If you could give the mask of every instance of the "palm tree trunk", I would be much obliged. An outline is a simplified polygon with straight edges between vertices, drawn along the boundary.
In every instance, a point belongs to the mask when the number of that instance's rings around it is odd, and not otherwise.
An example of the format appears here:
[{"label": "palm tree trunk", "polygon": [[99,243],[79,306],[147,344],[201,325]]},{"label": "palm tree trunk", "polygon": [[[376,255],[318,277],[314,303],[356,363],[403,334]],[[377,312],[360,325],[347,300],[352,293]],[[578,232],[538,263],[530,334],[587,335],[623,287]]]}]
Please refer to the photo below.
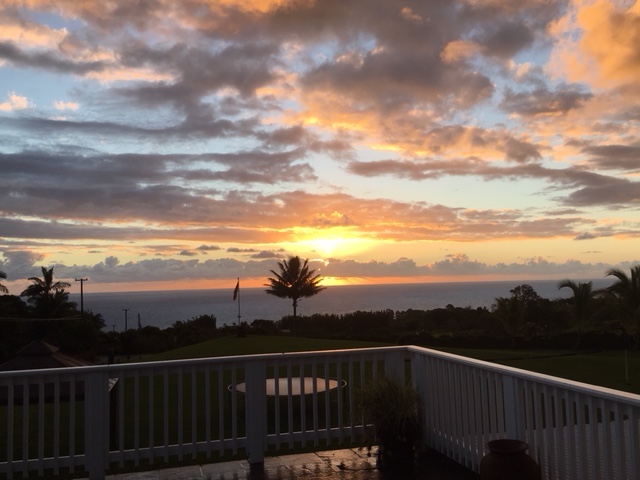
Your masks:
[{"label": "palm tree trunk", "polygon": [[293,314],[292,329],[292,333],[295,337],[296,332],[295,331],[297,315],[297,298],[294,298],[293,303]]}]

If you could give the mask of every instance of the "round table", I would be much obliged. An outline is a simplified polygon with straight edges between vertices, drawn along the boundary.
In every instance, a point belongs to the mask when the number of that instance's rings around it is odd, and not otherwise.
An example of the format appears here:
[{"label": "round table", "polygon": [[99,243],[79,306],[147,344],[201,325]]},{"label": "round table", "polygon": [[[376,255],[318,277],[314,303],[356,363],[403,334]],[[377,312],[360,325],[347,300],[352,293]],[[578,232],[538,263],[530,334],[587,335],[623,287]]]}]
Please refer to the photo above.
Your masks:
[{"label": "round table", "polygon": [[[317,377],[315,379],[312,377],[295,377],[291,379],[291,396],[302,396],[302,386],[304,386],[304,394],[307,395],[314,393],[314,381],[317,393],[323,393],[338,388],[339,384],[337,380],[329,379],[328,382],[325,378]],[[279,378],[277,383],[278,387],[278,396],[289,396],[289,378]],[[266,378],[266,395],[274,397],[276,394],[276,378]],[[246,394],[246,382],[236,384],[235,388],[238,393]],[[229,390],[232,390],[233,386],[229,385]],[[343,387],[347,383],[343,381],[342,383]]]}]

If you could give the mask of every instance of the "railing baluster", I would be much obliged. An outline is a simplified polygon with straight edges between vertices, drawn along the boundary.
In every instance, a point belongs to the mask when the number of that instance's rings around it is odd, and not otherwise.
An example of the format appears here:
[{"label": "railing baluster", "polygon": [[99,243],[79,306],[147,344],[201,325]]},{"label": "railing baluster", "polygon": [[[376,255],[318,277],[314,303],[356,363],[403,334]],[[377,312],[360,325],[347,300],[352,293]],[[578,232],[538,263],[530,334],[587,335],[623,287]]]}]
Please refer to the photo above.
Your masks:
[{"label": "railing baluster", "polygon": [[305,385],[304,384],[304,366],[305,368],[304,360],[300,360],[300,362],[298,366],[299,370],[300,393],[299,397],[300,405],[300,409],[301,439],[303,447],[306,447],[307,438],[306,417]]},{"label": "railing baluster", "polygon": [[169,459],[169,444],[170,440],[169,425],[169,381],[170,377],[169,370],[166,366],[163,370],[163,432],[163,454],[164,462],[167,463]]},{"label": "railing baluster", "polygon": [[38,388],[38,475],[42,477],[44,474],[44,469],[43,465],[44,455],[45,433],[45,414],[44,410],[45,390],[44,377],[36,377]]},{"label": "railing baluster", "polygon": [[74,470],[76,465],[75,445],[76,435],[75,417],[76,415],[76,378],[72,377],[70,380],[70,397],[69,401],[70,405],[69,420],[69,432],[70,442],[69,446],[70,464],[71,469]]},{"label": "railing baluster", "polygon": [[587,473],[589,470],[589,452],[587,439],[588,431],[587,423],[588,417],[588,413],[586,404],[583,400],[583,396],[579,394],[576,397],[577,407],[576,405],[577,415],[576,417],[578,426],[577,431],[578,436],[577,441],[578,458],[580,459],[580,467],[577,473],[581,474],[581,478],[587,478]]},{"label": "railing baluster", "polygon": [[211,409],[212,405],[211,400],[211,369],[210,365],[206,365],[204,373],[205,407],[205,439],[207,448],[206,449],[207,458],[211,458],[211,424],[212,420],[211,413]]},{"label": "railing baluster", "polygon": [[59,465],[60,443],[61,432],[60,431],[60,377],[54,377],[54,399],[52,416],[53,414],[53,429],[52,433],[53,437],[53,452],[54,468],[53,472],[55,476],[59,475]]},{"label": "railing baluster", "polygon": [[612,454],[612,440],[610,414],[607,402],[601,399],[599,402],[600,407],[602,424],[601,435],[602,440],[600,443],[600,448],[602,452],[603,471],[605,472],[606,478],[614,478],[612,466],[610,461]]},{"label": "railing baluster", "polygon": [[275,435],[276,439],[275,444],[277,450],[279,450],[281,445],[281,429],[280,392],[280,371],[279,364],[274,365],[274,401],[275,431]]},{"label": "railing baluster", "polygon": [[7,441],[7,460],[9,471],[9,478],[13,477],[11,474],[14,457],[13,442],[14,432],[14,403],[15,399],[14,388],[14,379],[10,377],[7,386],[7,427],[6,437]]},{"label": "railing baluster", "polygon": [[23,384],[23,399],[22,406],[23,410],[22,435],[23,440],[22,445],[22,472],[25,477],[28,473],[29,447],[29,413],[29,406],[30,386],[29,379],[25,377]]},{"label": "railing baluster", "polygon": [[354,368],[355,358],[351,356],[352,357],[348,357],[348,382],[347,386],[348,390],[349,412],[349,417],[350,437],[352,442],[354,442],[356,437],[356,413],[354,401],[354,383],[355,379],[354,372]]},{"label": "railing baluster", "polygon": [[238,424],[237,392],[236,388],[237,382],[236,371],[236,367],[233,363],[231,366],[231,401],[232,411],[231,422],[232,428],[233,450],[233,455],[237,454],[238,448]]},{"label": "railing baluster", "polygon": [[197,422],[198,418],[197,399],[197,373],[196,368],[194,365],[191,370],[191,409],[190,413],[192,421],[191,423],[192,433],[191,442],[192,440],[192,459],[195,459],[197,455]]},{"label": "railing baluster", "polygon": [[125,451],[125,400],[125,384],[127,379],[123,370],[119,374],[118,397],[118,407],[117,411],[118,419],[118,444],[120,463],[120,467],[124,467],[125,457],[124,453]]},{"label": "railing baluster", "polygon": [[134,457],[135,455],[134,465],[137,467],[139,464],[140,430],[140,375],[139,370],[133,370],[134,380],[134,419],[133,423],[134,435]]},{"label": "railing baluster", "polygon": [[[330,377],[330,373],[329,358],[325,356],[323,365],[324,387],[324,399],[325,413],[324,411],[325,419],[325,430],[324,434],[325,436],[326,444],[331,444],[331,428],[332,424],[331,415],[331,400]],[[338,392],[340,388],[340,384],[338,384]]]},{"label": "railing baluster", "polygon": [[[345,431],[344,410],[344,394],[342,368],[342,364],[338,359],[336,362],[337,380],[338,384],[337,393],[337,402],[336,406],[337,418],[337,426],[339,434],[339,440],[340,444],[343,444],[345,440],[345,436],[344,429]],[[331,424],[329,428],[331,428]]]},{"label": "railing baluster", "polygon": [[[218,411],[219,433],[218,431],[219,439],[219,454],[220,456],[224,455],[225,447],[224,449],[225,431],[225,420],[224,409],[226,397],[226,391],[224,383],[224,368],[222,364],[220,364],[217,370],[218,378]],[[228,395],[232,395],[230,391]],[[233,415],[233,407],[232,409],[232,417]]]},{"label": "railing baluster", "polygon": [[147,414],[148,422],[148,437],[149,459],[151,464],[153,464],[155,459],[155,412],[154,408],[155,400],[154,382],[155,372],[154,370],[150,370],[147,375],[148,383],[148,416]]},{"label": "railing baluster", "polygon": [[[318,377],[317,372],[317,360],[313,359],[311,368],[312,386],[312,390],[311,394],[312,398],[312,405],[313,427],[313,435],[314,445],[316,448],[319,444],[319,429],[318,424],[319,420],[318,415],[318,399],[317,384],[316,382]],[[306,402],[306,398],[301,397],[302,401]],[[304,384],[304,376],[302,381]]]},{"label": "railing baluster", "polygon": [[287,398],[288,424],[289,444],[289,448],[292,449],[294,448],[294,442],[293,435],[294,431],[293,412],[292,380],[293,371],[292,368],[292,362],[287,360]]}]

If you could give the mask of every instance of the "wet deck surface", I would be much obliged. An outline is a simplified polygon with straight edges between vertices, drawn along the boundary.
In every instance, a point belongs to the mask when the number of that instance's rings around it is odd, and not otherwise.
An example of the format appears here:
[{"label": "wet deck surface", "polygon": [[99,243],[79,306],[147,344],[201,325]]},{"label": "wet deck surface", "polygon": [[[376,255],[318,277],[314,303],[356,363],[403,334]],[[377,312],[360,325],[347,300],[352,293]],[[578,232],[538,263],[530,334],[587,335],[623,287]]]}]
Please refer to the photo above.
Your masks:
[{"label": "wet deck surface", "polygon": [[397,479],[416,480],[478,480],[480,476],[434,452],[423,455],[419,458],[411,471],[400,473],[380,470],[376,466],[375,457],[367,455],[366,450],[350,449],[343,449],[265,458],[264,464],[259,466],[251,466],[246,460],[197,465],[143,472],[120,474],[107,476],[107,480],[290,480],[302,478],[309,480],[393,480]]}]

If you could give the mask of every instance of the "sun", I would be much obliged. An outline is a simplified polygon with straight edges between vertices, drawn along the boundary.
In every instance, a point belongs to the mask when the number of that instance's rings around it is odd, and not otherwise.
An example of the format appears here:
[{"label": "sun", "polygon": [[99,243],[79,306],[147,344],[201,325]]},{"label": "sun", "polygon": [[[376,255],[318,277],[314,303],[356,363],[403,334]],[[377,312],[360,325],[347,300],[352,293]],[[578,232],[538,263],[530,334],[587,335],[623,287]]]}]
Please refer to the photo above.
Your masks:
[{"label": "sun", "polygon": [[319,231],[315,229],[301,229],[296,232],[298,238],[295,244],[305,250],[311,251],[321,258],[350,256],[368,249],[370,242],[362,238],[353,235],[353,233],[343,228],[334,228],[329,231]]},{"label": "sun", "polygon": [[326,238],[318,238],[309,240],[305,243],[308,243],[309,247],[324,257],[326,257],[334,255],[336,251],[344,250],[344,247],[348,244],[348,240],[338,237],[328,237]]}]

